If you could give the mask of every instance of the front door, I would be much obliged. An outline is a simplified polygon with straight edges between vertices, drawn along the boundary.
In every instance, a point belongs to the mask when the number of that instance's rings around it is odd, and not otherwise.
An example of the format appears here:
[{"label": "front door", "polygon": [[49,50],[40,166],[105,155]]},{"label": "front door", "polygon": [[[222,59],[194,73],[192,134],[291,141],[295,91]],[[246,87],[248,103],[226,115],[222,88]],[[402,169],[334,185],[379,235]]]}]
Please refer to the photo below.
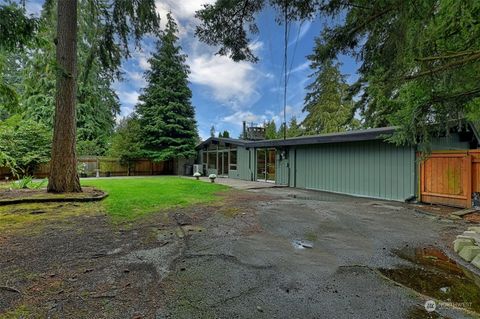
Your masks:
[{"label": "front door", "polygon": [[257,180],[262,181],[275,182],[275,161],[276,153],[275,149],[257,149]]}]

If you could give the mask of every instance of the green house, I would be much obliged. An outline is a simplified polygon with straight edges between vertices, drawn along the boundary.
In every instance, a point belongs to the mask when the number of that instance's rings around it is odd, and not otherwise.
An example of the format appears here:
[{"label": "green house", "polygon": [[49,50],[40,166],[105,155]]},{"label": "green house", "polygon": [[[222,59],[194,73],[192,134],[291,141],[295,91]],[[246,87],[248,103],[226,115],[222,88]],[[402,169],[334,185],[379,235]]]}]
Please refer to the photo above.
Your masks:
[{"label": "green house", "polygon": [[[416,197],[417,171],[416,146],[398,146],[385,141],[385,137],[395,132],[395,126],[330,134],[273,140],[248,140],[211,137],[197,146],[198,154],[197,163],[203,164],[204,174],[215,174],[220,177],[226,177],[254,181],[270,182],[291,187],[324,191],[374,198],[403,201]],[[432,148],[446,150],[477,148],[478,141],[471,129],[464,132],[455,132],[443,138],[439,138],[432,142]]]}]

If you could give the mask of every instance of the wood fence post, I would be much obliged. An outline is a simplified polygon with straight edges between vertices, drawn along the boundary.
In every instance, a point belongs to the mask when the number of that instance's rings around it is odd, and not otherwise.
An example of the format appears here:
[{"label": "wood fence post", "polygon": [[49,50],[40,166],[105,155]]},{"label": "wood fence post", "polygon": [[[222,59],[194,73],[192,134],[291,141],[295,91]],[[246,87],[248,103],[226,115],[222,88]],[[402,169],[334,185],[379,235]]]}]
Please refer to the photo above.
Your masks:
[{"label": "wood fence post", "polygon": [[419,156],[416,157],[419,159],[420,159],[420,170],[419,193],[419,202],[422,202],[422,194],[424,190],[425,176],[425,164],[424,166],[425,160],[423,159]]},{"label": "wood fence post", "polygon": [[472,205],[472,157],[471,155],[467,155],[464,160],[464,187],[466,198],[466,207],[471,209]]}]

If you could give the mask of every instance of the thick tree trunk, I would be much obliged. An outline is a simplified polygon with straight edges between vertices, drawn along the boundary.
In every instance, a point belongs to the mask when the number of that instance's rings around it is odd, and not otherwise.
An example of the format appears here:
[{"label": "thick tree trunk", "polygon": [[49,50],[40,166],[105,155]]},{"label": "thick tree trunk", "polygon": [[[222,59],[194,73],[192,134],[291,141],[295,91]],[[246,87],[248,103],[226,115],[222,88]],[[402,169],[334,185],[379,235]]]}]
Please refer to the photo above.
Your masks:
[{"label": "thick tree trunk", "polygon": [[76,62],[77,49],[76,47],[77,25],[77,0],[59,0],[57,12],[57,36],[56,57],[57,67],[56,104],[54,124],[54,131],[51,163],[48,187],[48,192],[81,192],[79,177],[77,171],[76,144],[76,77],[77,73]]}]

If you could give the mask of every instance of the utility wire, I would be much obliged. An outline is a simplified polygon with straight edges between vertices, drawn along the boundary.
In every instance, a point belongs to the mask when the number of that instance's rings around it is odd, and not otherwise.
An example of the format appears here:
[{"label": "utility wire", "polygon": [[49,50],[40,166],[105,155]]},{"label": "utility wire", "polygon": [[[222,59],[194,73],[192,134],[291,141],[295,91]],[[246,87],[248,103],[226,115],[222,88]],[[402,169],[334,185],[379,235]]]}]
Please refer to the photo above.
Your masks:
[{"label": "utility wire", "polygon": [[304,21],[302,20],[299,25],[295,41],[293,52],[291,59],[291,61],[288,73],[287,84],[288,84],[290,76],[293,66],[296,54],[300,34]]},{"label": "utility wire", "polygon": [[287,61],[288,55],[288,20],[287,1],[289,0],[285,0],[285,20],[284,41],[284,94],[284,106],[283,104],[284,109],[283,116],[284,114],[283,129],[283,136],[285,141],[287,133],[286,122],[286,113],[287,95],[287,91],[288,75],[287,71],[288,59]]}]

